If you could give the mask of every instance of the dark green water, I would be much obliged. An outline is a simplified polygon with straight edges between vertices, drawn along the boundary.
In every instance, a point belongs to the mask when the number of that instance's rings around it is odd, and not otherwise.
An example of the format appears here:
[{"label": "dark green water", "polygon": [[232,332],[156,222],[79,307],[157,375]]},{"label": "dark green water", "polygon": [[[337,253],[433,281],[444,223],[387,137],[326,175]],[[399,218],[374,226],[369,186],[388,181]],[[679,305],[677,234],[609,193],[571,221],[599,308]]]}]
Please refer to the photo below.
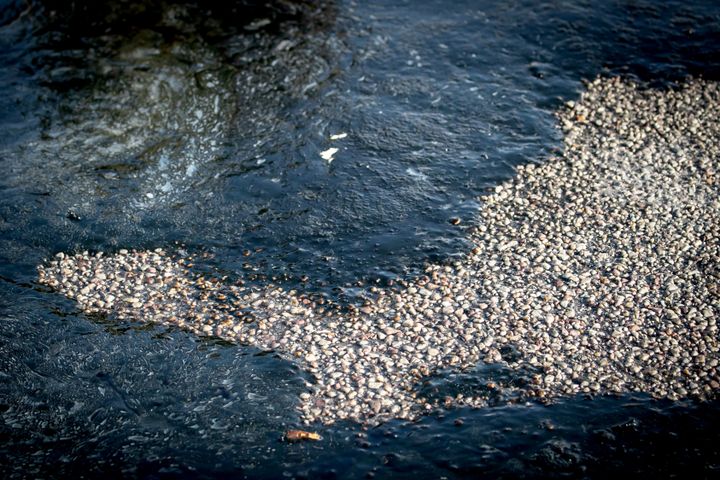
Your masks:
[{"label": "dark green water", "polygon": [[[169,247],[212,253],[208,265],[259,285],[272,280],[346,301],[363,294],[365,286],[411,276],[426,262],[447,260],[467,250],[464,229],[471,225],[483,191],[512,176],[516,165],[542,161],[562,146],[552,112],[582,91],[582,80],[602,75],[625,75],[657,88],[669,88],[687,75],[720,78],[720,6],[714,2],[422,2],[278,2],[269,7],[259,3],[87,2],[0,1],[0,326],[0,473],[4,477],[307,477],[598,477],[627,472],[656,476],[716,477],[719,464],[717,404],[658,402],[642,396],[563,399],[551,405],[504,405],[476,411],[457,410],[366,431],[359,425],[314,426],[326,439],[318,444],[289,445],[278,441],[286,429],[299,426],[294,405],[309,376],[273,355],[176,332],[83,316],[73,303],[35,285],[35,266],[58,251]],[[473,388],[472,374],[438,380],[421,388]],[[330,147],[339,148],[331,164],[319,155]]]}]

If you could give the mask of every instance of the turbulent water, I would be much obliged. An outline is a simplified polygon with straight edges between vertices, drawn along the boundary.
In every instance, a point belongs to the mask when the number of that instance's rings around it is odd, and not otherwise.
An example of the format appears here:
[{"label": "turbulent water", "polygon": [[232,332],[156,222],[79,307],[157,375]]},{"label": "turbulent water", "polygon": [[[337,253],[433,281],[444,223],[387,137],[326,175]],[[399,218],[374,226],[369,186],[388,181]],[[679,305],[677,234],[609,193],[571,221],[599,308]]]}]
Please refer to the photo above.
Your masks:
[{"label": "turbulent water", "polygon": [[[284,431],[298,424],[295,400],[309,378],[295,367],[269,354],[184,333],[84,316],[71,303],[37,286],[35,266],[56,252],[166,247],[210,254],[205,263],[252,285],[273,281],[345,302],[364,296],[366,283],[387,283],[413,275],[425,262],[449,260],[467,249],[465,228],[472,224],[481,193],[513,174],[513,166],[540,161],[561,144],[553,111],[582,90],[582,79],[621,74],[666,89],[687,75],[719,78],[720,9],[712,3],[616,3],[456,2],[450,9],[443,2],[280,2],[271,7],[216,2],[203,6],[158,2],[108,4],[12,1],[0,3],[0,163],[0,416],[0,469],[28,476],[79,472],[166,476],[319,476],[477,475],[536,476],[599,474],[619,470],[713,474],[718,461],[716,405],[656,402],[644,397],[572,398],[549,406],[523,405],[439,413],[415,423],[390,423],[368,432],[351,423],[323,429],[323,443],[297,446],[277,442]],[[478,379],[465,373],[425,387],[443,389],[451,379],[461,389]]]}]

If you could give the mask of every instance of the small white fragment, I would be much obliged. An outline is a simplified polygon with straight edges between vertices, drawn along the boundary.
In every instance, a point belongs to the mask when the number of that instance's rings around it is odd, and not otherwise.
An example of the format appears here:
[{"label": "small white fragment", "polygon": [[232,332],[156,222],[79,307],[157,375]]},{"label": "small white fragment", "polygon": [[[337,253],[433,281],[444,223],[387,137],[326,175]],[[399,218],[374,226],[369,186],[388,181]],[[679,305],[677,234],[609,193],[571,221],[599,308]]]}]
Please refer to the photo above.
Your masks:
[{"label": "small white fragment", "polygon": [[338,140],[343,139],[347,137],[347,133],[343,132],[342,133],[336,134],[334,134],[330,136],[330,140]]},{"label": "small white fragment", "polygon": [[146,192],[146,197],[150,199],[153,199],[154,198],[154,194],[150,192],[148,192],[147,194]]},{"label": "small white fragment", "polygon": [[337,148],[332,147],[320,153],[321,157],[329,163],[331,163],[334,159],[334,155],[340,150]]}]

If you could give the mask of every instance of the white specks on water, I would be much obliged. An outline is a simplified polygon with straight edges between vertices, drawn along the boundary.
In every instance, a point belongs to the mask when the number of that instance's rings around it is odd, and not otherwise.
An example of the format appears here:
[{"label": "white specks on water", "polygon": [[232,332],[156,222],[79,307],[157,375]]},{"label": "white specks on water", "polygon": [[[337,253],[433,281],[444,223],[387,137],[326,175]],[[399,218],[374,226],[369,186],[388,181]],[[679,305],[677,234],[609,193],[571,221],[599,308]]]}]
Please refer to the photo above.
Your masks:
[{"label": "white specks on water", "polygon": [[340,150],[336,147],[332,147],[324,151],[320,152],[320,156],[329,163],[331,163],[334,159],[334,155]]},{"label": "white specks on water", "polygon": [[349,135],[348,134],[344,132],[342,133],[334,134],[330,135],[329,139],[334,141],[336,140],[340,140],[345,138]]}]

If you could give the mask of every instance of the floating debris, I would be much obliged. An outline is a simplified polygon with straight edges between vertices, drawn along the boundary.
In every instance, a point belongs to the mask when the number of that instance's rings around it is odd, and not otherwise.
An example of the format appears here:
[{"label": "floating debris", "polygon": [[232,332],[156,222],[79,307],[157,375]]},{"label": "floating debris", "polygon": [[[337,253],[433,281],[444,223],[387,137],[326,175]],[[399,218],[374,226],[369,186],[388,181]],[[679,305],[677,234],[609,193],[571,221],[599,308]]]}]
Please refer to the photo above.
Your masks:
[{"label": "floating debris", "polygon": [[[565,135],[565,153],[538,166],[519,167],[517,176],[484,197],[469,238],[475,244],[466,257],[445,265],[430,265],[402,291],[375,289],[364,305],[348,309],[270,284],[260,289],[235,285],[196,274],[191,258],[179,252],[120,250],[117,254],[61,253],[39,268],[39,281],[76,301],[85,312],[181,327],[189,331],[278,352],[283,358],[300,364],[316,378],[300,396],[299,410],[305,422],[331,423],[342,418],[374,424],[394,418],[414,419],[433,409],[456,406],[485,407],[497,398],[550,398],[565,395],[639,391],[663,398],[716,398],[720,389],[720,340],[717,323],[720,306],[720,194],[716,173],[720,167],[720,89],[717,83],[695,79],[676,90],[652,91],[618,79],[592,81],[582,99],[558,113]],[[490,364],[510,374],[482,380],[475,389],[451,395],[426,395],[418,387],[430,374]],[[337,148],[321,153],[330,162]]]},{"label": "floating debris", "polygon": [[339,150],[338,148],[332,147],[320,153],[320,156],[329,163],[330,163],[334,160],[334,156]]},{"label": "floating debris", "polygon": [[342,132],[344,133],[334,134],[330,136],[330,140],[338,140],[343,139],[347,137],[347,133],[346,133]]},{"label": "floating debris", "polygon": [[310,432],[301,430],[289,430],[284,437],[286,441],[292,442],[308,440],[315,441],[321,441],[322,437],[318,434],[314,432]]}]

